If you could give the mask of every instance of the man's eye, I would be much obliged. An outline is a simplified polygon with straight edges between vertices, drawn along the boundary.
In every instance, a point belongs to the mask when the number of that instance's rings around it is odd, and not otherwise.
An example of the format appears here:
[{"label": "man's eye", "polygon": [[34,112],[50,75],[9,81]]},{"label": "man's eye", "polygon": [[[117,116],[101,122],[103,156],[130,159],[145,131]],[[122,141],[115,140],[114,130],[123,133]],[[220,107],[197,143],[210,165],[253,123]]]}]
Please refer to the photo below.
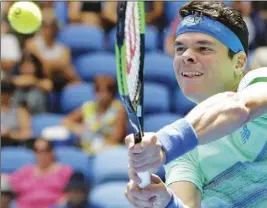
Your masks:
[{"label": "man's eye", "polygon": [[176,47],[176,51],[179,52],[185,51],[185,48],[181,47]]},{"label": "man's eye", "polygon": [[208,51],[214,51],[210,48],[206,47],[200,47],[199,50],[201,51],[205,51],[203,52]]}]

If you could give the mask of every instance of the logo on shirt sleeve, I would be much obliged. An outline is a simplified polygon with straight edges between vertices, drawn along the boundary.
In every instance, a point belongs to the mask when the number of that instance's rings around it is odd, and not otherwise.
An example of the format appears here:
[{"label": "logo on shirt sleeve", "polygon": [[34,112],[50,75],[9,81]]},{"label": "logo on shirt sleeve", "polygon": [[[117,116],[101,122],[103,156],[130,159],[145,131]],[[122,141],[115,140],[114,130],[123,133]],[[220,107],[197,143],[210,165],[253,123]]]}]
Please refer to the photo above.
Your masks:
[{"label": "logo on shirt sleeve", "polygon": [[243,124],[242,130],[241,128],[240,134],[242,142],[242,144],[244,144],[248,141],[251,134],[251,133],[246,124],[244,126]]}]

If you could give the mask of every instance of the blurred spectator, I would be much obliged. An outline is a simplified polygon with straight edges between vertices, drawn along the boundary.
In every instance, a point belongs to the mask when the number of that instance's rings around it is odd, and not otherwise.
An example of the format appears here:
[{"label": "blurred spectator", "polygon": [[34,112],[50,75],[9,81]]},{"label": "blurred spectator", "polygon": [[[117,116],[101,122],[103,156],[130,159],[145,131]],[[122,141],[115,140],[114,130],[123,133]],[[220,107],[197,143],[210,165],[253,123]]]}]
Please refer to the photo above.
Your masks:
[{"label": "blurred spectator", "polygon": [[255,69],[263,67],[267,67],[267,46],[263,46],[258,48],[254,51],[254,52],[252,56],[251,64],[250,64],[251,66],[250,67],[251,69]]},{"label": "blurred spectator", "polygon": [[102,2],[98,1],[81,1],[79,2],[69,2],[68,12],[69,22],[72,23],[82,23],[86,24],[90,26],[94,26],[96,27],[103,28],[102,16],[103,4]]},{"label": "blurred spectator", "polygon": [[53,81],[54,91],[61,91],[63,87],[70,83],[75,82],[79,80],[73,68],[71,61],[71,56],[70,49],[58,42],[56,39],[59,29],[53,10],[47,10],[43,14],[43,21],[40,32],[26,42],[26,48],[36,56],[37,56],[42,63],[44,67],[44,71],[45,75]]},{"label": "blurred spectator", "polygon": [[17,88],[14,95],[14,101],[17,105],[21,105],[27,108],[31,114],[43,113],[47,111],[47,93],[52,90],[52,81],[44,77],[42,64],[36,56],[26,51],[23,54],[21,61],[18,66],[18,75],[13,77],[13,81]]},{"label": "blurred spectator", "polygon": [[164,27],[164,2],[162,1],[146,1],[144,2],[145,4],[146,18],[146,22],[148,25],[152,25],[157,27],[160,29]]},{"label": "blurred spectator", "polygon": [[82,107],[78,109],[66,116],[64,120],[64,125],[81,138],[81,142],[82,149],[90,154],[98,152],[106,147],[120,144],[122,142],[127,130],[127,118],[126,113],[123,106],[120,101],[115,99],[116,93],[116,82],[113,77],[108,76],[104,75],[100,75],[95,77],[94,81],[96,97],[96,102],[86,102]]},{"label": "blurred spectator", "polygon": [[[164,2],[162,1],[145,1],[146,21],[147,24],[150,25],[157,26],[155,27],[162,28],[164,25]],[[106,20],[115,26],[117,22],[117,12],[116,14],[117,8],[117,3],[116,1],[112,1],[110,2],[106,2],[103,11],[103,16],[105,20]]]},{"label": "blurred spectator", "polygon": [[19,42],[16,36],[7,32],[9,32],[9,27],[6,18],[2,18],[4,19],[1,19],[1,70],[2,70],[7,73],[8,73],[12,72],[16,64],[20,59],[21,55],[21,52]]},{"label": "blurred spectator", "polygon": [[85,178],[83,174],[79,172],[74,172],[72,176],[71,177],[69,182],[65,188],[65,195],[66,193],[65,199],[65,203],[61,205],[55,206],[52,207],[54,208],[96,208],[96,206],[92,205],[88,200],[88,196],[90,188],[90,187],[86,182]]},{"label": "blurred spectator", "polygon": [[249,34],[249,45],[250,45],[254,42],[256,35],[256,26],[251,17],[252,11],[252,2],[248,1],[235,1],[232,3],[232,7],[233,7],[240,11],[245,22],[248,28]]},{"label": "blurred spectator", "polygon": [[11,207],[11,203],[13,199],[14,201],[15,195],[12,190],[12,188],[8,180],[8,175],[1,174],[1,191],[0,202],[1,206],[0,207],[3,208],[9,208]]},{"label": "blurred spectator", "polygon": [[267,29],[267,2],[265,1],[254,1],[256,2],[251,1],[252,5],[253,11],[251,16],[256,27],[256,35],[254,43],[251,46],[252,49],[254,49],[260,46],[266,46],[267,44],[267,37],[266,33]]},{"label": "blurred spectator", "polygon": [[1,16],[4,15],[6,15],[10,6],[12,3],[13,2],[5,1],[1,1]]},{"label": "blurred spectator", "polygon": [[[171,24],[167,30],[167,32],[164,42],[164,52],[169,55],[172,56],[173,56],[175,52],[174,48],[174,44],[176,36],[176,30],[181,18],[180,16],[177,16]],[[178,15],[178,10],[177,13]]]},{"label": "blurred spectator", "polygon": [[56,163],[55,157],[53,149],[51,142],[44,139],[37,139],[34,144],[33,148],[36,155],[36,164],[31,165],[27,165],[9,175],[9,180],[12,186],[14,191],[17,195],[16,203],[18,208],[41,208],[53,206],[63,199],[64,195],[64,188],[68,182],[70,177],[72,173],[72,169],[68,166]]},{"label": "blurred spectator", "polygon": [[27,110],[21,107],[18,107],[14,106],[11,99],[15,90],[15,85],[8,79],[4,79],[6,80],[1,80],[1,143],[2,147],[4,146],[17,145],[23,142],[28,140],[32,137],[31,122],[31,117]]}]

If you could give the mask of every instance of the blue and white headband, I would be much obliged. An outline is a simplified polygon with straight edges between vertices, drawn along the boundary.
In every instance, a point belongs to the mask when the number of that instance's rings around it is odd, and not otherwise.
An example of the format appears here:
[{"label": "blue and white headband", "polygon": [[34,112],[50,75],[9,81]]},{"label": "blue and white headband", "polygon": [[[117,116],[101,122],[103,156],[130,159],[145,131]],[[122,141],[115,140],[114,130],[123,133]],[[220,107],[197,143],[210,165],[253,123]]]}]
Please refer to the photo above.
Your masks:
[{"label": "blue and white headband", "polygon": [[227,27],[221,23],[213,19],[206,16],[194,15],[189,15],[182,19],[177,28],[176,32],[176,36],[188,32],[198,32],[202,33],[207,34],[215,38],[229,48],[235,53],[239,52],[240,51],[245,51],[243,46],[239,38]]}]

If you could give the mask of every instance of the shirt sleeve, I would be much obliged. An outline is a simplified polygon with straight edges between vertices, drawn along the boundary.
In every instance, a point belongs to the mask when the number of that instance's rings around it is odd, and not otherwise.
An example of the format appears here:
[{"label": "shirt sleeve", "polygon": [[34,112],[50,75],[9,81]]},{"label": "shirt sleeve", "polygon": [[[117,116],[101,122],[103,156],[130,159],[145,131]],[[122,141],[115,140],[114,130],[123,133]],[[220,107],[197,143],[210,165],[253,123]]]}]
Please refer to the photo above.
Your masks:
[{"label": "shirt sleeve", "polygon": [[[251,71],[247,73],[241,81],[238,88],[238,91],[240,91],[253,84],[261,82],[267,82],[267,67],[263,67]],[[261,116],[260,117],[255,119],[254,121],[264,121],[266,124],[267,120],[267,114],[265,114]]]},{"label": "shirt sleeve", "polygon": [[165,165],[164,164],[164,168],[166,173],[166,185],[168,186],[175,182],[186,181],[193,183],[202,193],[203,191],[203,177],[197,159],[197,149],[194,150],[176,159]]},{"label": "shirt sleeve", "polygon": [[14,172],[9,175],[9,181],[12,187],[12,190],[17,193],[21,192],[22,190],[23,185],[28,178],[31,177],[31,174],[33,170],[33,166],[31,165],[27,165],[23,167]]}]

